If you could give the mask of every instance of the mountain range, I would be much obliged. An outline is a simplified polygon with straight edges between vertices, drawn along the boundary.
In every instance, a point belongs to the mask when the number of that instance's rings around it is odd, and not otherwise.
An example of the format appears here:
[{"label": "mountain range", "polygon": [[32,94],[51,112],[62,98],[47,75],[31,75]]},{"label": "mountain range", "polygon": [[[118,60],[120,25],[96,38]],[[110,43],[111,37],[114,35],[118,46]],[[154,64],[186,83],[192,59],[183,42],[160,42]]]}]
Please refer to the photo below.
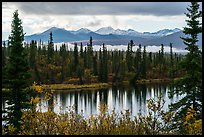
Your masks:
[{"label": "mountain range", "polygon": [[[114,29],[111,27],[104,27],[94,31],[84,28],[75,31],[71,30],[66,30],[62,28],[53,27],[41,33],[25,36],[25,41],[29,41],[33,40],[40,41],[40,40],[46,42],[49,40],[49,35],[51,31],[53,34],[53,40],[55,43],[64,42],[69,42],[74,43],[74,42],[86,44],[89,42],[90,37],[94,38],[93,39],[93,43],[96,45],[100,45],[103,43],[111,45],[127,45],[130,40],[133,40],[135,44],[142,44],[143,46],[154,45],[159,46],[163,44],[167,46],[171,43],[173,43],[173,47],[183,49],[186,47],[183,43],[183,41],[179,38],[182,37],[186,37],[182,30],[178,29],[179,28],[171,29],[166,29],[160,30],[156,32],[143,32],[143,33],[136,31],[132,29],[124,30],[118,29]],[[202,33],[198,35],[199,42],[198,43],[199,47],[202,47]]]}]

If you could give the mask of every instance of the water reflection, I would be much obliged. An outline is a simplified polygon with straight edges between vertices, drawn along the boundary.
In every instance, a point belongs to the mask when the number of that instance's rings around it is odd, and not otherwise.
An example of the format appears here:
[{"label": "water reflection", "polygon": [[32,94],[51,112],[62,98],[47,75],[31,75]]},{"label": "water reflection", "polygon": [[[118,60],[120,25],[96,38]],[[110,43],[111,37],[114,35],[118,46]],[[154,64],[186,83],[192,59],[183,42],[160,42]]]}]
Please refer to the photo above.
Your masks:
[{"label": "water reflection", "polygon": [[[147,100],[151,98],[155,98],[156,100],[156,97],[162,94],[162,97],[166,102],[163,109],[168,110],[168,105],[172,102],[174,102],[182,97],[176,95],[172,98],[174,99],[169,99],[168,95],[168,91],[171,90],[169,86],[165,84],[157,84],[151,85],[153,84],[149,85],[138,85],[134,87],[127,87],[129,88],[121,87],[114,87],[107,89],[102,89],[94,91],[75,91],[71,92],[63,91],[55,92],[53,98],[49,101],[44,100],[44,96],[40,96],[41,100],[41,101],[37,106],[37,110],[39,111],[46,112],[52,105],[54,102],[54,107],[49,109],[51,109],[57,113],[64,113],[70,110],[70,109],[72,105],[72,110],[73,110],[79,114],[83,114],[85,118],[91,115],[99,114],[99,106],[101,103],[105,103],[108,107],[110,113],[114,108],[117,113],[123,111],[123,112],[128,109],[129,109],[130,112],[132,116],[136,116],[140,111],[143,115],[147,113],[147,109],[146,104],[147,104]],[[3,109],[4,107],[4,102],[2,105]]]}]

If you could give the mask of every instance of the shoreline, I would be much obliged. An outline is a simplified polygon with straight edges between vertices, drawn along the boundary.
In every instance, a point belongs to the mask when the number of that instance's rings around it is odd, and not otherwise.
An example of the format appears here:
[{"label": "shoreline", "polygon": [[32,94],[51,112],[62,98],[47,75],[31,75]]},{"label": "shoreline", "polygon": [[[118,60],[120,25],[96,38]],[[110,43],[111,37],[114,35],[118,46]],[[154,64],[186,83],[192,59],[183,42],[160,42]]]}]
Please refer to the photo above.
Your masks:
[{"label": "shoreline", "polygon": [[93,83],[91,84],[78,85],[70,84],[55,84],[45,85],[43,84],[42,86],[44,90],[49,90],[60,91],[58,90],[67,91],[78,91],[86,89],[86,90],[89,89],[87,90],[101,89],[110,87],[111,85],[107,83]]},{"label": "shoreline", "polygon": [[[50,84],[48,85],[44,84],[42,85],[44,90],[48,90],[61,91],[59,90],[64,91],[80,91],[85,89],[88,90],[92,90],[108,88],[114,85],[115,86],[130,86],[129,81],[121,81],[123,82],[115,83],[110,83],[112,82],[106,83],[96,83],[80,85],[70,84]],[[164,79],[142,79],[137,81],[136,84],[147,84],[166,83],[178,80],[179,79],[181,78],[177,78],[171,79],[166,78]]]},{"label": "shoreline", "polygon": [[[123,82],[113,83],[112,82],[106,83],[95,83],[79,85],[71,84],[48,84],[50,85],[43,84],[40,86],[42,86],[44,90],[63,91],[73,91],[90,90],[103,89],[108,88],[114,86],[130,86],[130,85],[129,81],[121,81]],[[170,78],[165,78],[163,79],[143,79],[139,80],[134,84],[151,84],[164,83],[168,83],[179,80],[180,78],[168,79]],[[5,93],[8,91],[7,89],[3,88],[2,87],[2,92]]]}]

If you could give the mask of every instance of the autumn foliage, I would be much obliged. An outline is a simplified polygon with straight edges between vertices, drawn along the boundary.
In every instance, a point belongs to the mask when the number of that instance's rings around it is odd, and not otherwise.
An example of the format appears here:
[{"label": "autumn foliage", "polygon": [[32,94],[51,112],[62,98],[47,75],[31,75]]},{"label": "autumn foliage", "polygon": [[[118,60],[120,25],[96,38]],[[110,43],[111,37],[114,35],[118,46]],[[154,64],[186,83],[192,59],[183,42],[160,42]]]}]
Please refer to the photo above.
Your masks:
[{"label": "autumn foliage", "polygon": [[[186,120],[184,123],[186,129],[186,133],[181,133],[175,132],[171,127],[172,122],[171,120],[174,114],[173,112],[166,112],[163,110],[164,100],[160,97],[156,100],[152,99],[148,100],[148,105],[147,103],[148,110],[148,114],[145,116],[139,113],[138,117],[131,117],[129,109],[119,113],[116,113],[114,109],[109,113],[108,108],[105,104],[100,104],[100,114],[96,115],[92,115],[88,118],[86,118],[81,114],[77,114],[70,105],[68,112],[64,113],[57,114],[49,108],[46,113],[36,109],[36,105],[40,102],[40,97],[31,97],[30,103],[33,105],[32,109],[23,112],[21,130],[19,134],[22,135],[153,135],[186,134],[202,134],[202,120],[195,120],[194,117],[196,117],[196,112],[190,108],[185,118]],[[52,92],[43,90],[43,87],[34,83],[33,88],[37,94],[43,94],[48,97],[44,98],[49,101],[52,97]],[[3,134],[7,133],[11,134],[16,130],[11,125],[7,131],[3,127]]]}]

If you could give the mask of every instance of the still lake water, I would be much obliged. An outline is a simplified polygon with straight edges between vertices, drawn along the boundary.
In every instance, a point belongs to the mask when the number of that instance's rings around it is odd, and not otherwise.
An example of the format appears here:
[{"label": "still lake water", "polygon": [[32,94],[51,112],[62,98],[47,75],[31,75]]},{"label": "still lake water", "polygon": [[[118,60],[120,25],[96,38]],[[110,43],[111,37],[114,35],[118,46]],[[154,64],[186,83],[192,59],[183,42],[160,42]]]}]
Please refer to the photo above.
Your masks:
[{"label": "still lake water", "polygon": [[[169,84],[165,84],[164,83],[160,84],[152,84],[138,85],[134,87],[113,87],[106,89],[101,89],[93,91],[86,91],[88,90],[80,91],[60,91],[54,92],[53,99],[51,103],[54,103],[54,107],[53,109],[56,114],[63,113],[70,111],[70,107],[71,108],[78,114],[82,114],[85,118],[89,118],[92,115],[96,115],[100,113],[99,107],[101,103],[105,103],[108,107],[108,112],[111,113],[114,108],[116,113],[125,112],[125,110],[129,110],[131,115],[131,118],[138,115],[138,113],[142,113],[142,115],[146,115],[148,110],[147,107],[147,100],[151,98],[157,99],[157,96],[162,95],[162,97],[165,101],[164,108],[163,108],[166,112],[168,109],[168,105],[174,102],[176,102],[182,98],[182,96],[176,95],[171,99],[168,96],[168,92],[170,88]],[[37,110],[42,112],[46,112],[48,109],[50,102],[46,101],[42,95],[38,97],[42,98],[41,99],[41,103],[37,104]],[[2,110],[4,110],[4,108],[7,104],[3,100],[2,102]],[[4,123],[4,121],[2,121],[2,126]]]},{"label": "still lake water", "polygon": [[[55,92],[53,98],[52,102],[54,103],[54,109],[53,107],[54,112],[58,113],[64,113],[70,110],[70,109],[72,105],[72,110],[73,110],[79,114],[83,114],[85,118],[87,118],[92,115],[95,115],[100,113],[99,106],[101,103],[105,103],[108,107],[110,113],[114,108],[117,113],[124,112],[129,109],[131,116],[137,116],[139,112],[143,114],[144,116],[147,112],[147,100],[151,98],[157,99],[157,96],[162,95],[162,97],[165,101],[164,108],[164,110],[168,110],[168,105],[172,103],[181,99],[181,96],[175,95],[171,100],[168,96],[168,92],[170,88],[168,84],[148,84],[146,85],[138,85],[134,87],[114,87],[106,89],[101,89],[94,91],[86,91],[88,90],[80,91],[61,91]],[[48,107],[50,103],[51,102],[45,101],[43,96],[40,96],[41,100],[41,101],[37,106],[37,110],[44,112],[48,110]]]}]

